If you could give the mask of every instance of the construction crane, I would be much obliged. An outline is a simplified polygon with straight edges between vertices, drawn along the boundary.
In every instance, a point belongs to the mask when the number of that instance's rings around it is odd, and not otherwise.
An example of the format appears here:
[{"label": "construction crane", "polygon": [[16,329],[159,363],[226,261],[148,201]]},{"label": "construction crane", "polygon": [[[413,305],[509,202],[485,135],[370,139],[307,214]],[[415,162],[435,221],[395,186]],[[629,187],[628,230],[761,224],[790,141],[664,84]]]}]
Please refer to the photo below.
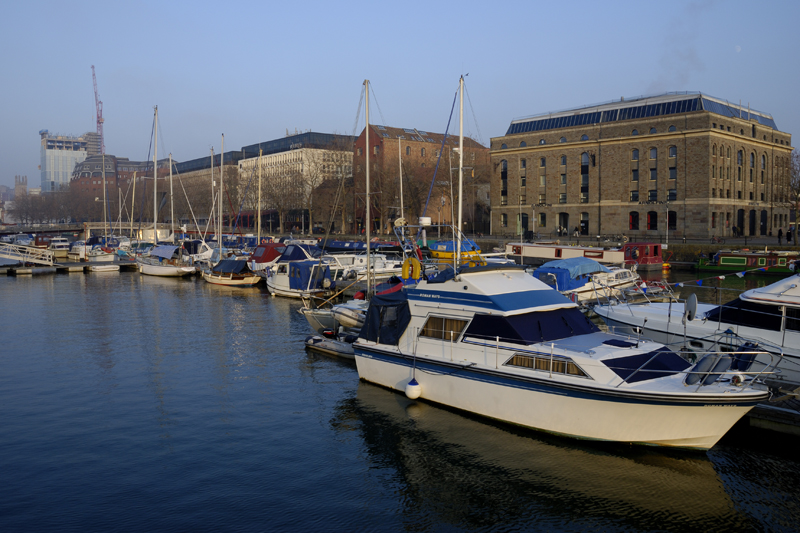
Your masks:
[{"label": "construction crane", "polygon": [[97,131],[100,142],[100,153],[105,155],[105,150],[103,130],[103,124],[104,120],[102,114],[103,102],[99,98],[94,65],[91,66],[92,71],[96,109]]}]

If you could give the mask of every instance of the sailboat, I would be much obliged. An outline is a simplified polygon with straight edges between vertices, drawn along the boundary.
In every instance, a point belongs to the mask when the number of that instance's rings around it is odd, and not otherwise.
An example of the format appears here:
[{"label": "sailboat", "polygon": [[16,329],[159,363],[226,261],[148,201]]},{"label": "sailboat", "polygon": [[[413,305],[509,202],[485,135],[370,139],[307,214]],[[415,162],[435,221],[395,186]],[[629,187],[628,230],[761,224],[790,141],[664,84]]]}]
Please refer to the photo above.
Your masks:
[{"label": "sailboat", "polygon": [[[153,247],[148,253],[137,257],[136,261],[140,274],[164,277],[180,277],[192,274],[196,271],[189,255],[184,253],[182,245],[166,245],[158,246],[157,239],[157,215],[158,211],[157,194],[157,145],[158,123],[158,109],[156,105],[154,119],[155,126],[154,131],[153,181],[154,196],[153,211],[154,222],[153,233]],[[172,171],[172,163],[170,155],[170,176]]]}]

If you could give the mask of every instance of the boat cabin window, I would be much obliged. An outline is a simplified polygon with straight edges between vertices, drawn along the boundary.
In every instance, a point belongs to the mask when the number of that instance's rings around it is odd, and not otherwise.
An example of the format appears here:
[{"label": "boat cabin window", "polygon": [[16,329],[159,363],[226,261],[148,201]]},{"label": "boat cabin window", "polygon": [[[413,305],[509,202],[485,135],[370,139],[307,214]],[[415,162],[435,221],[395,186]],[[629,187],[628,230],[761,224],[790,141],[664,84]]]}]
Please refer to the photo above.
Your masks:
[{"label": "boat cabin window", "polygon": [[800,331],[800,309],[795,308],[786,306],[786,312],[785,329],[792,331]]},{"label": "boat cabin window", "polygon": [[521,354],[517,353],[512,356],[503,366],[513,366],[547,372],[584,377],[589,377],[584,371],[569,358],[559,357],[553,357],[552,359],[548,356]]},{"label": "boat cabin window", "polygon": [[707,313],[707,319],[712,322],[719,321],[730,324],[776,331],[781,331],[782,312],[780,306],[757,304],[758,303],[747,302],[738,298],[724,305],[713,309]]},{"label": "boat cabin window", "polygon": [[599,331],[597,327],[575,307],[545,311],[533,312],[507,317],[492,315],[476,314],[466,331],[464,335],[465,340],[482,341],[493,343],[498,339],[503,342],[525,345],[556,340]]},{"label": "boat cabin window", "polygon": [[437,339],[451,340],[453,341],[458,340],[468,321],[443,317],[429,316],[420,333],[420,337],[425,337]]}]

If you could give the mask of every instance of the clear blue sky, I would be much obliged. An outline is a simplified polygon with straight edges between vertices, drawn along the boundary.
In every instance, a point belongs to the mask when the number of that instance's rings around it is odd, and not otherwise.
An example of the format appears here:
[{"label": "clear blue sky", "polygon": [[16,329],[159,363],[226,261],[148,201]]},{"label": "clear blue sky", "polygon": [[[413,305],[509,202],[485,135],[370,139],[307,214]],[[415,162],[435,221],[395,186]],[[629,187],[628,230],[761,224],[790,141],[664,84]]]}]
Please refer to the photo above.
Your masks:
[{"label": "clear blue sky", "polygon": [[460,73],[468,73],[467,133],[487,144],[491,137],[503,135],[513,118],[627,97],[671,91],[696,90],[773,114],[780,130],[800,135],[797,55],[800,50],[800,1],[575,2],[330,2],[138,2],[52,1],[4,1],[0,29],[2,79],[0,117],[0,184],[13,185],[15,174],[27,175],[29,186],[39,186],[39,129],[70,135],[95,130],[95,108],[90,65],[95,65],[104,112],[106,152],[143,161],[148,155],[154,104],[159,106],[159,157],[170,151],[179,162],[202,157],[220,149],[220,134],[225,133],[225,151],[284,136],[287,130],[352,133],[363,79],[370,79],[379,106],[371,105],[371,122],[443,133]]}]

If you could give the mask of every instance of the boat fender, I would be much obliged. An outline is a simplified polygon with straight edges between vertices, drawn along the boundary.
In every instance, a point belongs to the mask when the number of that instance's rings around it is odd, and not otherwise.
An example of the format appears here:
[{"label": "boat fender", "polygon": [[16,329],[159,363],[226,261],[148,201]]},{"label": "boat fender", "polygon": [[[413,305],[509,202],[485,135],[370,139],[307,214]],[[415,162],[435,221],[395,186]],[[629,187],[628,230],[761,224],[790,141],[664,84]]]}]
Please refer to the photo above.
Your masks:
[{"label": "boat fender", "polygon": [[420,385],[416,380],[417,379],[413,379],[405,386],[405,393],[408,398],[414,400],[420,398],[422,393],[422,389]]},{"label": "boat fender", "polygon": [[730,368],[732,360],[730,356],[723,356],[717,361],[712,370],[703,380],[702,383],[704,385],[709,385],[713,383],[722,376],[722,373],[726,372]]},{"label": "boat fender", "polygon": [[714,358],[710,355],[706,355],[695,365],[687,375],[684,383],[689,386],[697,384],[703,378],[707,377],[707,372],[711,369],[714,364]]}]

